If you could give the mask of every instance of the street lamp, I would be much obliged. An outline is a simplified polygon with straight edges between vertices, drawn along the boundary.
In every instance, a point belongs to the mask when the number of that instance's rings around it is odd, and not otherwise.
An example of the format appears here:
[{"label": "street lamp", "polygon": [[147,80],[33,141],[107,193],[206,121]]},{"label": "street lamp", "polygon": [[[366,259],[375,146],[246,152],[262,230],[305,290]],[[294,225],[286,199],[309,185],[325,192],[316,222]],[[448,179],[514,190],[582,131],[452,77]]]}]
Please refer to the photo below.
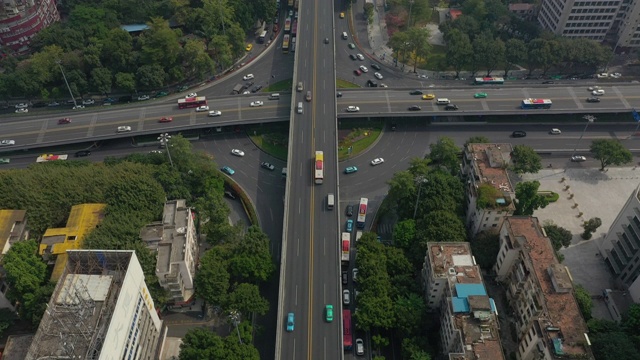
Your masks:
[{"label": "street lamp", "polygon": [[74,104],[74,109],[76,109],[77,105],[75,98],[71,90],[68,82],[62,67],[61,64],[61,60],[56,60],[55,62],[58,64],[62,74],[64,80]]},{"label": "street lamp", "polygon": [[229,319],[231,320],[237,331],[239,342],[241,345],[243,343],[240,335],[238,327],[240,314],[239,313],[239,312],[235,310],[231,310],[229,313]]},{"label": "street lamp", "polygon": [[411,20],[412,6],[415,0],[409,0],[410,8],[410,9],[408,17],[407,27],[410,28],[411,26]]},{"label": "street lamp", "polygon": [[165,146],[170,162],[171,166],[174,167],[168,146],[168,143],[171,138],[171,136],[167,133],[163,133],[165,134],[160,134],[158,138],[157,139],[160,143],[161,146]]},{"label": "street lamp", "polygon": [[577,148],[585,133],[587,129],[589,124],[594,122],[596,119],[596,117],[592,115],[586,115],[582,117],[584,118],[583,119],[587,120],[587,122],[579,139],[576,145],[572,154],[572,159],[575,154],[577,150]]},{"label": "street lamp", "polygon": [[414,210],[413,219],[415,220],[417,213],[419,201],[421,193],[421,189],[423,184],[428,182],[428,180],[422,176],[420,176],[416,178],[416,181],[419,182],[419,189],[415,205]]}]

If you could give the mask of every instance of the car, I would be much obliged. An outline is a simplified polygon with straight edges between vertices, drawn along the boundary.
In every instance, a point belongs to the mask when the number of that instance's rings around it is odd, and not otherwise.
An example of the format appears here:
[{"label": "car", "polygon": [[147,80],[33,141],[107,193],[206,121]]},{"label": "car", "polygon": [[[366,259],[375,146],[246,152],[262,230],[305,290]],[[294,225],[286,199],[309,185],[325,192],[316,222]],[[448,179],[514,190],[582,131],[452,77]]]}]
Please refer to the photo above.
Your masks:
[{"label": "car", "polygon": [[363,356],[365,352],[364,349],[364,344],[362,339],[361,338],[357,338],[356,341],[356,354],[359,356]]},{"label": "car", "polygon": [[344,174],[349,174],[354,173],[358,171],[358,168],[355,166],[350,166],[346,168],[345,168],[344,172],[346,173]]},{"label": "car", "polygon": [[592,91],[597,90],[602,88],[599,86],[591,86],[587,88],[588,91]]},{"label": "car", "polygon": [[382,158],[376,158],[371,161],[371,165],[376,166],[374,165],[378,165],[384,163],[384,159]]},{"label": "car", "polygon": [[353,282],[357,282],[357,280],[358,268],[354,268],[352,272],[352,280]]},{"label": "car", "polygon": [[610,75],[607,73],[600,73],[595,76],[598,78],[606,78]]},{"label": "car", "polygon": [[10,159],[8,158],[0,158],[0,164],[6,164],[10,163]]},{"label": "car", "polygon": [[161,150],[153,150],[148,153],[150,154],[163,154],[163,151]]},{"label": "car", "polygon": [[381,69],[381,68],[378,64],[372,63],[371,66],[373,69],[380,71]]},{"label": "car", "polygon": [[346,290],[343,290],[343,304],[345,305],[349,305],[350,303],[350,291],[348,289],[344,289]]},{"label": "car", "polygon": [[571,159],[572,162],[583,162],[587,160],[585,156],[575,155],[576,156],[572,156]]},{"label": "car", "polygon": [[366,86],[369,87],[378,87],[378,83],[377,82],[370,79],[368,80],[367,81]]},{"label": "car", "polygon": [[446,105],[444,109],[447,111],[454,111],[459,109],[457,105],[453,104],[450,104]]},{"label": "car", "polygon": [[325,38],[324,41],[325,44],[329,44],[329,38]]},{"label": "car", "polygon": [[622,77],[622,74],[617,72],[609,75],[611,76],[609,77],[616,78],[616,79]]},{"label": "car", "polygon": [[287,332],[293,332],[294,330],[294,314],[295,313],[291,312],[287,314],[287,321],[286,328]]},{"label": "car", "polygon": [[[349,43],[348,45],[349,49],[355,49],[355,44],[353,43]],[[356,56],[352,54],[353,57],[352,60],[356,60],[357,58]]]},{"label": "car", "polygon": [[118,133],[124,132],[128,132],[132,131],[132,130],[131,126],[120,126],[116,128]]},{"label": "car", "polygon": [[86,99],[82,101],[82,105],[91,105],[95,104],[95,100],[93,99]]},{"label": "car", "polygon": [[254,75],[252,74],[248,74],[244,76],[243,79],[245,81],[252,79],[254,79]]},{"label": "car", "polygon": [[390,126],[391,130],[391,131],[395,131],[397,126],[397,123],[393,122],[393,124],[392,122]]},{"label": "car", "polygon": [[435,99],[435,94],[426,94],[422,96],[422,99],[425,100],[431,100]]},{"label": "car", "polygon": [[413,95],[423,95],[423,92],[419,90],[413,90],[408,94]]},{"label": "car", "polygon": [[221,111],[215,110],[211,110],[213,111],[209,111],[208,116],[210,117],[214,117],[221,116]]},{"label": "car", "polygon": [[164,117],[160,118],[159,122],[161,123],[165,123],[172,122],[174,118],[166,116],[168,117]]},{"label": "car", "polygon": [[294,11],[295,10],[291,9],[290,8],[288,16],[291,17],[293,17],[294,13]]},{"label": "car", "polygon": [[244,95],[252,94],[251,93],[251,92],[247,90],[248,91],[244,91],[243,94]]},{"label": "car", "polygon": [[601,101],[599,98],[595,97],[591,97],[586,99],[586,102],[591,103],[597,103]]},{"label": "car", "polygon": [[88,150],[81,150],[74,153],[75,157],[85,157],[90,155],[92,153]]},{"label": "car", "polygon": [[355,54],[350,54],[349,56],[351,60],[355,60],[353,61],[357,60],[357,58]]},{"label": "car", "polygon": [[368,67],[367,69],[364,65],[360,65],[362,66],[359,66],[359,68],[363,73],[367,73],[368,71]]},{"label": "car", "polygon": [[605,90],[603,89],[597,89],[599,90],[595,90],[590,93],[594,96],[603,96],[605,94]]},{"label": "car", "polygon": [[221,168],[221,171],[231,176],[234,175],[235,171],[231,168],[229,166],[225,166]]},{"label": "car", "polygon": [[231,154],[232,154],[236,156],[242,157],[246,154],[241,150],[239,149],[233,149],[231,150]]},{"label": "car", "polygon": [[55,107],[60,106],[60,103],[59,103],[55,101],[51,102],[46,106],[51,107]]},{"label": "car", "polygon": [[28,109],[26,108],[18,108],[20,109],[16,109],[15,112],[16,113],[28,113]]},{"label": "car", "polygon": [[549,133],[551,134],[558,135],[556,134],[561,134],[561,130],[556,128],[552,128]]},{"label": "car", "polygon": [[364,61],[364,56],[362,54],[358,53],[359,54],[356,54],[357,59],[361,61]]},{"label": "car", "polygon": [[1,140],[0,142],[0,146],[10,146],[15,145],[15,140]]},{"label": "car", "polygon": [[138,101],[145,101],[150,99],[150,96],[148,95],[142,95],[137,98]]},{"label": "car", "polygon": [[409,109],[407,110],[412,111],[420,111],[421,109],[421,107],[417,105],[413,105],[407,108]]},{"label": "car", "polygon": [[337,98],[341,98],[343,96],[342,92],[337,92],[336,95]]},{"label": "car", "polygon": [[264,105],[263,101],[253,101],[255,102],[251,102],[250,106],[253,107],[259,107]]},{"label": "car", "polygon": [[555,82],[551,80],[546,81],[542,82],[542,84],[555,84]]},{"label": "car", "polygon": [[343,12],[341,12],[339,16],[341,18],[339,19],[344,19],[345,17],[345,13]]},{"label": "car", "polygon": [[360,76],[362,73],[362,71],[358,69],[356,69],[355,71],[354,69],[354,73],[356,76]]},{"label": "car", "polygon": [[376,78],[380,80],[384,78],[383,77],[379,72],[375,72],[374,75]]},{"label": "car", "polygon": [[329,304],[325,306],[325,318],[327,322],[332,322],[333,320],[333,306]]},{"label": "car", "polygon": [[204,106],[200,106],[196,108],[196,112],[202,112],[209,111],[209,106],[203,105]]},{"label": "car", "polygon": [[179,92],[181,92],[186,90],[190,87],[186,85],[183,85],[177,88],[178,93]]},{"label": "car", "polygon": [[162,91],[160,92],[159,92],[154,96],[157,98],[168,96],[168,92]]},{"label": "car", "polygon": [[348,273],[347,271],[343,271],[342,274],[341,279],[342,277],[342,284],[345,285],[348,283]]},{"label": "car", "polygon": [[346,216],[350,217],[353,216],[353,209],[354,209],[353,205],[347,205],[346,210]]},{"label": "car", "polygon": [[[102,101],[105,102],[110,103],[114,103],[118,101],[114,98],[108,97],[110,98],[106,98]],[[58,106],[59,104],[54,102],[55,103],[52,103],[48,106]],[[58,104],[56,105],[53,104]]]},{"label": "car", "polygon": [[474,98],[487,98],[488,94],[484,92],[474,93]]},{"label": "car", "polygon": [[261,90],[263,86],[261,85],[256,85],[256,86],[252,88],[251,92],[254,93],[255,93]]},{"label": "car", "polygon": [[192,92],[185,96],[185,98],[193,98],[198,96],[199,95],[195,92]]},{"label": "car", "polygon": [[71,119],[67,117],[63,118],[58,120],[58,124],[67,124],[71,123]]},{"label": "car", "polygon": [[83,109],[86,107],[83,105],[76,105],[71,109],[75,110],[79,109]]},{"label": "car", "polygon": [[305,98],[306,101],[310,102],[312,99],[312,95],[311,91],[307,91]]},{"label": "car", "polygon": [[253,47],[253,44],[247,44],[246,48],[244,49],[247,51],[251,51]]},{"label": "car", "polygon": [[516,138],[526,137],[526,132],[524,131],[513,131],[511,135],[511,137]]},{"label": "car", "polygon": [[14,106],[16,110],[17,109],[23,109],[28,108],[29,105],[26,103],[19,103]]},{"label": "car", "polygon": [[275,167],[273,164],[266,162],[261,162],[261,167],[269,170],[272,171],[276,168]]},{"label": "car", "polygon": [[302,92],[304,88],[304,85],[302,81],[298,82],[296,89],[297,92]]},{"label": "car", "polygon": [[347,112],[359,112],[359,107],[355,106],[348,106],[346,109]]}]

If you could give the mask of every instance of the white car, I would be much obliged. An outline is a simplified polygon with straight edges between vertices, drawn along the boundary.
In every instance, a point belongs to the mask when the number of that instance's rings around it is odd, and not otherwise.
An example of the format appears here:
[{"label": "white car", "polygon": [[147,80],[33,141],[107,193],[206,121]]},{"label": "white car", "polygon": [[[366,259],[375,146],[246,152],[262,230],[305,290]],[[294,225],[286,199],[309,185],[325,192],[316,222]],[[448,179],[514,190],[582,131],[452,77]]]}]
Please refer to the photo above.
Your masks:
[{"label": "white car", "polygon": [[379,72],[375,72],[374,75],[377,79],[382,80],[383,78],[383,77]]},{"label": "white car", "polygon": [[87,100],[83,100],[82,103],[84,105],[91,105],[95,104],[95,100],[91,99],[85,99]]},{"label": "white car", "polygon": [[250,106],[253,107],[259,107],[264,105],[265,104],[261,101],[254,101],[256,102],[251,102]]},{"label": "white car", "polygon": [[346,290],[343,290],[343,302],[345,305],[349,305],[350,303],[350,291],[348,289],[344,289]]},{"label": "white car", "polygon": [[190,98],[197,97],[198,95],[197,93],[193,92],[194,93],[190,93],[184,98]]},{"label": "white car", "polygon": [[73,108],[73,110],[82,109],[86,108],[85,107],[84,105],[75,105]]},{"label": "white car", "polygon": [[585,156],[581,156],[577,155],[576,156],[572,156],[571,159],[572,162],[583,162],[587,160]]},{"label": "white car", "polygon": [[358,112],[360,110],[359,107],[355,106],[348,106],[346,109],[347,112]]},{"label": "white car", "polygon": [[231,153],[236,156],[243,157],[245,154],[242,150],[236,149],[232,149]]},{"label": "white car", "polygon": [[247,81],[246,80],[254,79],[254,75],[252,74],[248,74],[244,76],[243,79],[243,80]]},{"label": "white car", "polygon": [[0,142],[0,146],[8,146],[15,145],[15,140],[1,140]]},{"label": "white car", "polygon": [[596,75],[598,79],[599,78],[607,78],[609,76],[608,73],[601,73]]},{"label": "white car", "polygon": [[214,117],[221,116],[221,111],[213,110],[211,111],[209,111],[208,116],[210,117]]},{"label": "white car", "polygon": [[247,95],[252,93],[248,90],[247,90],[243,92],[243,95]]},{"label": "white car", "polygon": [[609,76],[616,79],[622,77],[622,74],[617,72],[612,74]]},{"label": "white car", "polygon": [[599,89],[592,91],[592,95],[595,96],[603,96],[605,94],[605,90],[603,89]]},{"label": "white car", "polygon": [[119,133],[124,132],[130,132],[132,130],[131,126],[119,126],[117,129],[118,134]]},{"label": "white car", "polygon": [[358,268],[354,268],[352,272],[352,280],[353,282],[357,282],[357,280]]},{"label": "white car", "polygon": [[364,61],[364,57],[363,55],[358,53],[359,54],[356,54],[357,59],[361,61]]},{"label": "white car", "polygon": [[590,86],[589,88],[588,86],[588,91],[592,91],[597,90],[602,88],[599,86]]},{"label": "white car", "polygon": [[364,343],[362,339],[361,338],[357,338],[359,339],[356,339],[356,354],[359,356],[363,356],[365,352],[364,347]]},{"label": "white car", "polygon": [[550,132],[550,134],[556,135],[561,134],[561,130],[557,128],[552,128]]},{"label": "white car", "polygon": [[16,113],[28,113],[28,109],[26,108],[18,108],[20,109],[16,109],[15,112]]},{"label": "white car", "polygon": [[142,95],[137,98],[138,101],[145,101],[150,99],[150,96],[148,95]]},{"label": "white car", "polygon": [[378,165],[384,163],[384,159],[382,158],[376,158],[371,161],[371,165],[376,166],[374,165]]},{"label": "white car", "polygon": [[386,88],[389,86],[383,83],[382,82],[379,86],[379,87]]},{"label": "white car", "polygon": [[200,106],[196,108],[196,112],[200,112],[209,111],[209,106],[203,105],[204,106]]},{"label": "white car", "polygon": [[24,109],[28,107],[29,105],[26,103],[20,103],[15,105],[15,109]]},{"label": "white car", "polygon": [[363,73],[367,73],[368,72],[368,68],[363,65],[362,65],[359,67],[360,69]]}]

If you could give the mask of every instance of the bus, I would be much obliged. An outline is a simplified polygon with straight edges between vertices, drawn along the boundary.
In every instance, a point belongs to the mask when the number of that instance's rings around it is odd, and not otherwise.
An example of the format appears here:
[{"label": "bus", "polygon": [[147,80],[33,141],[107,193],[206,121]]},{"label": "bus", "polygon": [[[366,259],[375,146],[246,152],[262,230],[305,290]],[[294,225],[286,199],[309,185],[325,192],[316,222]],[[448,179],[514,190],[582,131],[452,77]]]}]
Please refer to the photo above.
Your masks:
[{"label": "bus", "polygon": [[361,198],[358,210],[357,222],[356,224],[357,228],[363,229],[365,226],[367,210],[368,203],[368,199],[366,198]]},{"label": "bus", "polygon": [[348,232],[342,232],[341,239],[341,261],[344,262],[348,263],[349,262],[350,254],[350,246],[351,234]]},{"label": "bus", "polygon": [[197,107],[207,105],[207,102],[206,97],[202,96],[197,96],[199,97],[195,97],[178,99],[178,108],[180,109]]},{"label": "bus", "polygon": [[282,47],[283,53],[287,54],[289,51],[289,46],[290,36],[289,34],[285,34],[283,38],[283,43]]},{"label": "bus", "polygon": [[284,28],[285,33],[289,33],[291,30],[291,18],[286,18]]},{"label": "bus", "polygon": [[266,31],[262,31],[258,38],[258,43],[264,43],[267,35],[267,31],[265,30]]},{"label": "bus", "polygon": [[353,345],[352,340],[351,316],[351,311],[349,310],[343,310],[343,344],[344,350],[351,350]]},{"label": "bus", "polygon": [[297,20],[294,20],[291,29],[291,33],[292,37],[296,37],[297,33],[298,25]]},{"label": "bus", "polygon": [[315,184],[321,184],[323,183],[324,171],[324,165],[323,152],[321,151],[316,151],[315,155],[314,170],[314,176]]},{"label": "bus", "polygon": [[531,99],[526,99],[522,100],[521,107],[523,109],[548,109],[552,106],[552,101],[549,99],[537,99],[529,98]]},{"label": "bus", "polygon": [[474,84],[479,85],[503,84],[504,84],[504,78],[500,77],[496,77],[486,76],[484,77],[476,77],[474,83]]}]

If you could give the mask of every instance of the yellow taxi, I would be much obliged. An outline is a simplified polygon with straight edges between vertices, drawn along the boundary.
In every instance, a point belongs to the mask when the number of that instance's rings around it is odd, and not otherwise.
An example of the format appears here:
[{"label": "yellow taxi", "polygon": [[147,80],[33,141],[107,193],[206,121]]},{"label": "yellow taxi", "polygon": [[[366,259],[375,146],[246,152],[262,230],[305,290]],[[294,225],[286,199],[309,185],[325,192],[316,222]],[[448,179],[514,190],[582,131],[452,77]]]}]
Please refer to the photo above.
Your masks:
[{"label": "yellow taxi", "polygon": [[422,96],[422,99],[425,100],[431,100],[435,99],[435,95],[433,94],[426,94]]},{"label": "yellow taxi", "polygon": [[343,12],[340,13],[340,18],[343,19],[345,18],[345,13]]},{"label": "yellow taxi", "polygon": [[253,47],[253,44],[247,44],[246,48],[244,49],[247,51],[251,51]]}]

